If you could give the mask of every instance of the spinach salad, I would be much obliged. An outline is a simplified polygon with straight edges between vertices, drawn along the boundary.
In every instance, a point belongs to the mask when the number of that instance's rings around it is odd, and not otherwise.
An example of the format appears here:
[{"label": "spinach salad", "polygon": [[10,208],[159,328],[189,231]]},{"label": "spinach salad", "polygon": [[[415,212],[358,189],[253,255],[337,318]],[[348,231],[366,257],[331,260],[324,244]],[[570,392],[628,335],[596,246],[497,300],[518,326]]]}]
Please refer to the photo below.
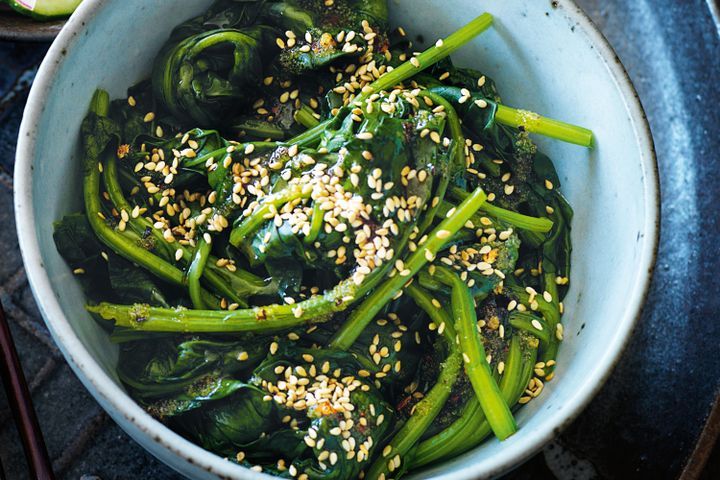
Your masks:
[{"label": "spinach salad", "polygon": [[571,208],[559,192],[560,181],[550,159],[536,149],[531,132],[590,147],[591,131],[503,105],[493,80],[476,70],[455,66],[448,56],[493,24],[487,13],[418,53],[402,28],[389,29],[386,0],[221,0],[202,15],[177,26],[155,60],[151,77],[131,88],[126,99],[110,101],[107,93],[97,89],[82,127],[84,212],[65,216],[55,224],[55,243],[87,293],[88,309],[119,347],[117,374],[131,396],[152,415],[183,436],[232,462],[278,476],[301,478],[399,478],[403,473],[457,456],[493,435],[503,441],[517,430],[513,411],[539,395],[552,376],[562,329],[563,298],[569,285]]}]

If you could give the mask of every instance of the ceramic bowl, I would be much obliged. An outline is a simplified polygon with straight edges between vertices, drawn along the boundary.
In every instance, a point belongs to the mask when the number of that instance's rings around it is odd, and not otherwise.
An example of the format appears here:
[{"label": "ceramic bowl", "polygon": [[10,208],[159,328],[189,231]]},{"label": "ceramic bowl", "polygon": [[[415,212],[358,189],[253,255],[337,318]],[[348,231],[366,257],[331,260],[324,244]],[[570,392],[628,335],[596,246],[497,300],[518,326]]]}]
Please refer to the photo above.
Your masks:
[{"label": "ceramic bowl", "polygon": [[[493,439],[455,459],[417,473],[414,477],[459,479],[495,476],[521,463],[550,440],[580,412],[609,375],[633,329],[648,289],[658,236],[658,180],[651,136],[640,104],[625,71],[609,45],[587,17],[570,1],[539,2],[522,0],[389,0],[393,22],[428,42],[450,33],[486,9],[496,17],[495,26],[454,55],[455,62],[480,69],[495,79],[506,103],[594,129],[597,146],[592,150],[539,138],[540,147],[555,160],[567,197],[574,208],[572,285],[566,299],[565,336],[557,361],[556,378],[547,384],[543,394],[518,412],[519,432],[503,443]],[[15,173],[15,205],[18,233],[28,277],[43,316],[60,350],[89,391],[123,429],[162,461],[191,478],[258,478],[265,476],[232,464],[184,439],[149,416],[127,395],[114,372],[117,349],[84,310],[84,295],[52,242],[52,223],[66,213],[80,209],[81,187],[79,129],[94,88],[103,87],[114,97],[124,96],[127,87],[148,76],[154,56],[174,26],[208,7],[210,0],[98,0],[83,2],[50,49],[35,79],[20,130]]]}]

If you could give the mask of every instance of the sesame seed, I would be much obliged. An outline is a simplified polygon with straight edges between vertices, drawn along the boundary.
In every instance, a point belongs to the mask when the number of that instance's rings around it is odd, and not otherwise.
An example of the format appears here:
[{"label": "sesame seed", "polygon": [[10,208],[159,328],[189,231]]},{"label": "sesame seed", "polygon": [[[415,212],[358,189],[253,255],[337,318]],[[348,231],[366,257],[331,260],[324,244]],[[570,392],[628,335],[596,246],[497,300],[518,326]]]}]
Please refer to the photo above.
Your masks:
[{"label": "sesame seed", "polygon": [[420,64],[419,60],[415,57],[411,57],[410,60],[410,62],[414,67],[419,68],[420,68]]},{"label": "sesame seed", "polygon": [[440,239],[446,239],[450,237],[451,233],[450,231],[446,230],[440,230],[436,233],[436,237]]},{"label": "sesame seed", "polygon": [[135,107],[136,105],[136,101],[134,97],[133,96],[129,96],[127,100],[128,104],[132,107]]},{"label": "sesame seed", "polygon": [[155,116],[154,112],[149,112],[144,116],[143,121],[146,123],[152,122],[155,118]]},{"label": "sesame seed", "polygon": [[361,132],[357,134],[356,137],[362,140],[370,140],[373,138],[373,134],[370,132]]},{"label": "sesame seed", "polygon": [[554,188],[553,184],[550,180],[546,179],[544,183],[545,183],[545,185],[546,189],[551,190]]},{"label": "sesame seed", "polygon": [[475,105],[482,109],[486,108],[488,104],[486,103],[488,102],[483,99],[478,99],[474,101]]},{"label": "sesame seed", "polygon": [[438,39],[435,44],[436,47],[441,48],[443,45],[443,41],[442,39]]},{"label": "sesame seed", "polygon": [[543,326],[542,325],[537,319],[533,319],[531,322],[531,325],[539,331],[541,331],[543,330]]}]

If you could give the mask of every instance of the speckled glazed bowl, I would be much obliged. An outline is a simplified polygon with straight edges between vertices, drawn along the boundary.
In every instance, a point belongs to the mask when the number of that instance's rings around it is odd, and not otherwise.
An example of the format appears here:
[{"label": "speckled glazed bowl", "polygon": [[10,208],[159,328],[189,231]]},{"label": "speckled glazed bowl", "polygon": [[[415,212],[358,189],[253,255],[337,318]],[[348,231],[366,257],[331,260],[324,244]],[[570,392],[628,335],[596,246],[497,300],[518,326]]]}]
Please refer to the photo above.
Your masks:
[{"label": "speckled glazed bowl", "polygon": [[[613,51],[587,17],[571,1],[487,0],[389,0],[393,21],[429,41],[448,34],[487,9],[497,20],[492,28],[453,56],[456,62],[481,69],[496,80],[506,103],[594,129],[597,147],[592,150],[539,138],[540,147],[555,160],[567,195],[574,208],[572,286],[566,300],[565,341],[561,347],[555,379],[547,385],[542,395],[518,412],[519,432],[503,443],[493,439],[451,461],[417,473],[414,478],[462,479],[495,476],[519,464],[539,449],[580,412],[609,375],[633,329],[648,287],[658,238],[658,182],[651,136],[637,95]],[[149,74],[152,60],[174,25],[206,9],[210,0],[97,0],[84,2],[53,44],[37,75],[20,129],[15,176],[15,205],[19,238],[30,283],[48,326],[65,357],[90,392],[123,429],[158,458],[192,478],[259,478],[265,476],[234,465],[180,437],[144,412],[124,391],[115,373],[117,349],[85,311],[83,292],[52,243],[52,222],[80,207],[79,129],[94,88],[106,88],[114,98],[124,95],[126,88]]]}]

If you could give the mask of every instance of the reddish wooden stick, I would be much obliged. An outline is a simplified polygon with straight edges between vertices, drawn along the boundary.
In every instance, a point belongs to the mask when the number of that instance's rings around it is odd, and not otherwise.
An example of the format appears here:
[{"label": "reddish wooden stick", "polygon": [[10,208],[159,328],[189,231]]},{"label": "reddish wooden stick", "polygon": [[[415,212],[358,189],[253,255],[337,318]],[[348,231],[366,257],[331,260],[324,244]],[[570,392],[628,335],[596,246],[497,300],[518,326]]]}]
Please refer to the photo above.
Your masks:
[{"label": "reddish wooden stick", "polygon": [[48,454],[32,403],[32,401],[2,306],[0,304],[0,372],[10,405],[23,445],[32,478],[40,480],[55,480]]}]

